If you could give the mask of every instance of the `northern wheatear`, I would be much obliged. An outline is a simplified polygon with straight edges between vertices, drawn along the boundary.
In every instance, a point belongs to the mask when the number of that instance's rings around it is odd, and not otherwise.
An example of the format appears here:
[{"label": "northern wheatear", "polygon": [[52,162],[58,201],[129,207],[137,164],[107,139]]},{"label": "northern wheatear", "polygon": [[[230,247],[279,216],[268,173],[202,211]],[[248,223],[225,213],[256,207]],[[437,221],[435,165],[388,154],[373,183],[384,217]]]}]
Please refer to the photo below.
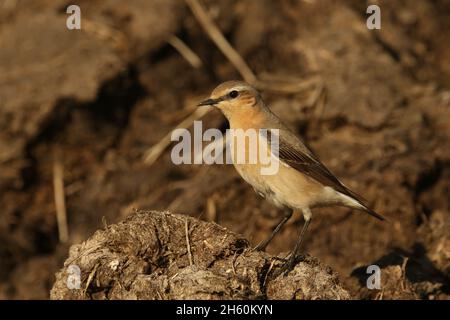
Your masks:
[{"label": "northern wheatear", "polygon": [[[236,163],[233,159],[233,164],[243,179],[253,186],[255,191],[279,207],[286,209],[283,217],[268,238],[260,243],[255,249],[264,250],[269,243],[291,216],[294,210],[300,211],[304,218],[305,222],[289,259],[282,269],[288,272],[295,264],[296,256],[300,253],[300,249],[312,216],[311,209],[317,207],[337,205],[353,208],[364,211],[381,220],[385,220],[384,217],[375,212],[366,205],[363,199],[340,182],[318,159],[292,131],[286,127],[278,117],[267,107],[258,91],[250,85],[241,81],[228,81],[215,88],[209,98],[201,102],[197,106],[214,106],[221,110],[228,120],[231,129],[256,130],[264,129],[269,130],[278,129],[278,150],[277,158],[281,164],[276,174],[272,175],[262,175],[259,169],[260,164]],[[270,150],[270,142],[268,138],[267,142]]]}]

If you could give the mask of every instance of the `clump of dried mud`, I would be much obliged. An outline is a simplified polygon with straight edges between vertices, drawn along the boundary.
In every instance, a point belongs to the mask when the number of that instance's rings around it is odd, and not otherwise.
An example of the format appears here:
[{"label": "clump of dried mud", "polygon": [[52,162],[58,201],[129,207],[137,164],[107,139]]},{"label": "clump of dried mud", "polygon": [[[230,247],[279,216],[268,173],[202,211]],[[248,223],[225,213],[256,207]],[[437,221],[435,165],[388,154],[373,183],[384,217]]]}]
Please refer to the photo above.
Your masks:
[{"label": "clump of dried mud", "polygon": [[[204,222],[190,217],[162,212],[151,211],[134,213],[124,221],[97,232],[85,242],[73,246],[63,268],[57,275],[51,294],[51,299],[349,299],[350,295],[339,283],[337,275],[314,258],[306,257],[287,275],[279,275],[274,278],[273,273],[281,263],[278,259],[262,252],[255,252],[249,249],[248,241],[234,233],[214,223]],[[68,286],[74,265],[81,270],[79,289]]]}]

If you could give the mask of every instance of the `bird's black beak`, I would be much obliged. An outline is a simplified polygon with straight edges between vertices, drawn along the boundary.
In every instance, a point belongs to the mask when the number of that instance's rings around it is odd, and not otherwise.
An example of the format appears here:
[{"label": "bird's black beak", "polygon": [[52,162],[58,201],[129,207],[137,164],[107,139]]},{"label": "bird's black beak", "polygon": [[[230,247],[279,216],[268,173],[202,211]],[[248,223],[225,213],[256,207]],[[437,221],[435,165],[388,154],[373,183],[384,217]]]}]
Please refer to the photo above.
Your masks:
[{"label": "bird's black beak", "polygon": [[207,99],[203,101],[198,104],[197,103],[197,107],[202,106],[212,106],[220,102],[222,100],[220,99],[214,99],[208,98],[210,99]]}]

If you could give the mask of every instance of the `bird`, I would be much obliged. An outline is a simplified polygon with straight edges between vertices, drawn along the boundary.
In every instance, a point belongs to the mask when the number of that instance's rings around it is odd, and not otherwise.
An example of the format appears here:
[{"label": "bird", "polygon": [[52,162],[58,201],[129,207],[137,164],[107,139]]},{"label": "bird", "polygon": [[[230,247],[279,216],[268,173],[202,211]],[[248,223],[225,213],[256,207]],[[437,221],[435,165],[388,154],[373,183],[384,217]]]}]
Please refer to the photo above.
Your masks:
[{"label": "bird", "polygon": [[[299,212],[304,218],[304,224],[300,231],[294,247],[282,268],[283,272],[288,272],[293,269],[296,263],[297,257],[301,255],[301,248],[311,221],[313,208],[332,206],[342,206],[363,211],[380,220],[386,220],[384,216],[377,213],[366,204],[366,200],[351,190],[341,182],[337,178],[302,141],[280,118],[273,113],[263,100],[261,95],[256,88],[246,82],[234,80],[222,83],[215,88],[207,99],[200,102],[197,106],[211,106],[219,109],[228,120],[230,129],[277,130],[278,134],[278,154],[274,153],[281,164],[275,174],[269,175],[262,175],[260,169],[261,163],[238,163],[235,158],[231,158],[237,171],[243,179],[253,187],[256,192],[283,210],[283,215],[281,219],[268,237],[257,245],[254,249],[259,251],[264,250],[274,237],[282,228],[295,212]],[[271,138],[269,137],[264,141],[258,143],[266,143],[270,151]]]}]

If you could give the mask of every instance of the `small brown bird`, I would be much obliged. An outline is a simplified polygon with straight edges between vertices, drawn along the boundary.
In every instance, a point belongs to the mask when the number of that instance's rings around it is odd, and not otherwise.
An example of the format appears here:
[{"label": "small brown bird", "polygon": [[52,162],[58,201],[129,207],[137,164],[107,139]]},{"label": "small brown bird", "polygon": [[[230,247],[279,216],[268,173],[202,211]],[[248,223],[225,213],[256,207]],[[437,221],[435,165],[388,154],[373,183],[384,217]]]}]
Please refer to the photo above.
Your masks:
[{"label": "small brown bird", "polygon": [[[300,249],[312,216],[311,208],[338,205],[361,210],[381,220],[385,220],[384,217],[375,212],[366,205],[361,197],[350,190],[335,177],[291,130],[287,128],[277,116],[267,107],[258,91],[250,85],[241,81],[227,81],[214,89],[209,99],[203,101],[197,106],[214,106],[221,110],[229,121],[230,129],[244,129],[267,130],[278,129],[278,153],[277,157],[280,163],[277,173],[272,175],[262,175],[260,170],[261,164],[237,163],[233,157],[233,164],[243,179],[253,186],[256,192],[272,202],[277,206],[285,209],[285,214],[268,238],[260,243],[255,249],[263,251],[272,239],[289,219],[295,209],[300,211],[304,218],[305,222],[289,259],[282,270],[287,271],[291,270],[295,264],[296,258],[300,253]],[[266,140],[270,150],[270,139]]]}]

